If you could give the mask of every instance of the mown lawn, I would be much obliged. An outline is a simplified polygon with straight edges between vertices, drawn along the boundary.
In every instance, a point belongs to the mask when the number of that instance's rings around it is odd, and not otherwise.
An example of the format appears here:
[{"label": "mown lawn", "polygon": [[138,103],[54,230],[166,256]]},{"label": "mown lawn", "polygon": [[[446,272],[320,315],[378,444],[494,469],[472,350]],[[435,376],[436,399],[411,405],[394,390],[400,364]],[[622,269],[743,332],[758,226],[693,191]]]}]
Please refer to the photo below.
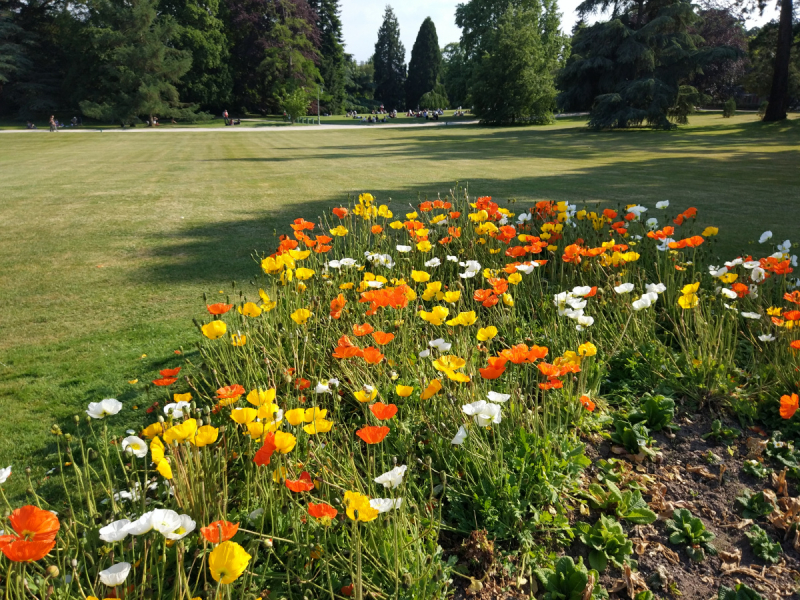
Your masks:
[{"label": "mown lawn", "polygon": [[771,229],[777,238],[798,237],[800,197],[800,120],[765,126],[749,115],[728,119],[705,114],[677,132],[589,133],[580,121],[566,120],[549,127],[500,129],[467,126],[412,129],[254,131],[250,132],[34,133],[0,135],[0,350],[0,466],[14,464],[16,474],[8,483],[12,495],[26,488],[23,467],[31,465],[36,480],[41,480],[54,450],[48,438],[51,425],[82,414],[87,402],[110,396],[146,408],[145,384],[158,368],[181,364],[180,347],[189,359],[195,335],[191,319],[203,314],[203,292],[220,299],[232,280],[245,281],[258,269],[250,255],[273,248],[275,231],[285,233],[287,222],[299,216],[310,218],[341,203],[350,194],[369,191],[398,209],[467,182],[472,194],[529,200],[550,199],[607,206],[669,199],[676,209],[698,206],[700,224],[720,226],[718,249],[726,258],[747,249],[764,229]]}]

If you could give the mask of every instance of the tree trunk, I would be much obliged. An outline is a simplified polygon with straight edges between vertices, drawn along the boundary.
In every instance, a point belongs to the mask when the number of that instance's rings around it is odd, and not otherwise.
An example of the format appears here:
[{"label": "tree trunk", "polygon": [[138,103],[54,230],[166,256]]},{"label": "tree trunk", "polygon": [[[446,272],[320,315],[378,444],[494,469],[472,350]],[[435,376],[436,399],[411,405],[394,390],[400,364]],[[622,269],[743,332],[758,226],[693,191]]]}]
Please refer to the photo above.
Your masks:
[{"label": "tree trunk", "polygon": [[763,120],[767,122],[781,121],[787,118],[787,111],[789,99],[789,74],[790,56],[793,37],[792,25],[793,11],[793,0],[782,0],[773,78],[768,106]]}]

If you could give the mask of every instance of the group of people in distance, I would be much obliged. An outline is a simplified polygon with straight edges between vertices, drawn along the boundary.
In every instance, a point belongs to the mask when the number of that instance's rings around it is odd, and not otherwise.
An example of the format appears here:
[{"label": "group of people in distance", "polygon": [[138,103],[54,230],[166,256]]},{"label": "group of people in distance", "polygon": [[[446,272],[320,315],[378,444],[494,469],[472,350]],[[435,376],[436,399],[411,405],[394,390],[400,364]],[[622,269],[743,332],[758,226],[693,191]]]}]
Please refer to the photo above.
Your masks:
[{"label": "group of people in distance", "polygon": [[225,122],[225,126],[235,126],[241,124],[241,119],[236,119],[230,118],[227,109],[225,109],[222,114],[223,118]]}]

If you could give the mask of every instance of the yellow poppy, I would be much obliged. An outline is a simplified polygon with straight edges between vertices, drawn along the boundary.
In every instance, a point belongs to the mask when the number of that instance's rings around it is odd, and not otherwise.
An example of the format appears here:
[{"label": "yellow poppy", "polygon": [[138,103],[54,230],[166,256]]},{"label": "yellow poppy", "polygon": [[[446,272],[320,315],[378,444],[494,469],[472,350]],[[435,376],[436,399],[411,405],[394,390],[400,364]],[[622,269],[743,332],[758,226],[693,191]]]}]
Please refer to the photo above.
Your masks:
[{"label": "yellow poppy", "polygon": [[319,433],[326,433],[330,431],[333,425],[333,422],[321,418],[313,421],[307,425],[303,427],[304,431],[310,435],[313,435]]},{"label": "yellow poppy", "polygon": [[243,315],[249,317],[257,317],[261,315],[262,311],[255,303],[251,302],[247,302],[242,306],[237,308],[238,312]]},{"label": "yellow poppy", "polygon": [[353,394],[359,402],[364,403],[369,402],[373,400],[377,397],[377,389],[373,388],[370,392],[363,389],[358,391]]},{"label": "yellow poppy", "polygon": [[284,413],[284,416],[291,426],[296,426],[304,422],[304,416],[305,410],[301,408],[297,408],[288,411]]},{"label": "yellow poppy", "polygon": [[231,584],[243,574],[251,558],[241,545],[231,541],[225,541],[218,545],[209,555],[209,569],[214,580],[222,584]]},{"label": "yellow poppy", "polygon": [[469,326],[473,324],[477,321],[477,316],[474,310],[467,312],[461,312],[458,316],[446,322],[448,326]]},{"label": "yellow poppy", "polygon": [[311,311],[303,308],[297,310],[290,315],[293,321],[299,325],[304,325],[312,315]]},{"label": "yellow poppy", "polygon": [[493,338],[497,335],[498,331],[495,326],[487,326],[487,327],[479,329],[476,336],[479,341],[485,341],[489,340]]},{"label": "yellow poppy", "polygon": [[426,282],[430,280],[430,274],[424,271],[420,271],[412,270],[411,277],[415,282],[420,283]]},{"label": "yellow poppy", "polygon": [[227,331],[227,326],[224,321],[216,320],[202,326],[201,329],[202,333],[208,338],[214,340],[224,335]]},{"label": "yellow poppy", "polygon": [[397,395],[401,397],[407,397],[412,394],[414,389],[413,386],[407,386],[398,384],[395,389]]},{"label": "yellow poppy", "polygon": [[172,444],[172,441],[183,442],[194,436],[197,431],[197,420],[192,418],[193,419],[188,419],[181,424],[170,427],[164,434],[164,441],[168,444]]},{"label": "yellow poppy", "polygon": [[438,326],[442,325],[450,310],[446,307],[436,306],[430,312],[426,311],[420,311],[419,316],[424,320],[433,325]]},{"label": "yellow poppy", "polygon": [[[366,496],[357,492],[351,491],[346,491],[344,497],[344,502],[346,509],[347,516],[352,520],[357,520],[363,522],[368,522],[374,520],[380,512],[376,509],[372,508],[370,504],[370,499]],[[358,518],[355,514],[356,510],[358,513]]]},{"label": "yellow poppy", "polygon": [[218,439],[219,431],[218,429],[210,425],[204,425],[199,428],[196,435],[188,440],[197,447],[202,447],[214,443]]},{"label": "yellow poppy", "polygon": [[274,442],[276,447],[276,450],[283,454],[286,454],[292,451],[296,445],[296,437],[290,433],[278,431],[275,434]]},{"label": "yellow poppy", "polygon": [[275,399],[276,395],[276,391],[274,388],[266,389],[262,389],[254,389],[248,394],[246,398],[249,403],[255,406],[261,406],[265,404],[272,403]]},{"label": "yellow poppy", "polygon": [[166,459],[162,459],[159,463],[158,461],[156,468],[159,474],[162,475],[166,479],[172,479],[173,475],[171,467]]},{"label": "yellow poppy", "polygon": [[295,272],[296,278],[300,280],[307,280],[311,278],[315,275],[315,271],[311,269],[305,268],[298,268]]},{"label": "yellow poppy", "polygon": [[595,356],[597,353],[597,348],[592,342],[586,342],[578,346],[578,355],[588,357]]},{"label": "yellow poppy", "polygon": [[230,415],[231,419],[237,423],[241,425],[245,425],[252,422],[257,418],[258,412],[256,409],[251,408],[247,407],[248,408],[237,408],[233,410]]},{"label": "yellow poppy", "polygon": [[421,394],[420,397],[422,400],[426,400],[430,398],[437,393],[443,388],[441,383],[437,378],[429,384]]}]

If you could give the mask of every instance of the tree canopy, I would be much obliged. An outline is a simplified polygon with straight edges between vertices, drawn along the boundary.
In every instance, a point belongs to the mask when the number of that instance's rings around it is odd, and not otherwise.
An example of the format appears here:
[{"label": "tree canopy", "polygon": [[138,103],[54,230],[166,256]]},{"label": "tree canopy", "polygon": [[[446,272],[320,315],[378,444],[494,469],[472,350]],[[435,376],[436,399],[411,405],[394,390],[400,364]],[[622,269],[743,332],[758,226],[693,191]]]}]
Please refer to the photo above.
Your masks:
[{"label": "tree canopy", "polygon": [[310,0],[309,4],[316,15],[315,24],[320,36],[319,57],[318,66],[324,87],[324,92],[322,100],[327,106],[328,111],[332,113],[338,113],[342,111],[346,96],[345,84],[346,78],[346,70],[341,18],[338,0]]},{"label": "tree canopy", "polygon": [[415,108],[419,103],[421,97],[425,94],[433,91],[439,81],[442,67],[442,57],[435,25],[428,16],[422,23],[412,50],[408,70],[408,77],[406,81],[406,105],[410,108]]},{"label": "tree canopy", "polygon": [[379,30],[373,58],[376,88],[375,93],[376,99],[382,102],[387,110],[400,109],[405,105],[405,84],[406,78],[405,49],[400,39],[399,23],[391,6],[386,6],[383,22]]}]

